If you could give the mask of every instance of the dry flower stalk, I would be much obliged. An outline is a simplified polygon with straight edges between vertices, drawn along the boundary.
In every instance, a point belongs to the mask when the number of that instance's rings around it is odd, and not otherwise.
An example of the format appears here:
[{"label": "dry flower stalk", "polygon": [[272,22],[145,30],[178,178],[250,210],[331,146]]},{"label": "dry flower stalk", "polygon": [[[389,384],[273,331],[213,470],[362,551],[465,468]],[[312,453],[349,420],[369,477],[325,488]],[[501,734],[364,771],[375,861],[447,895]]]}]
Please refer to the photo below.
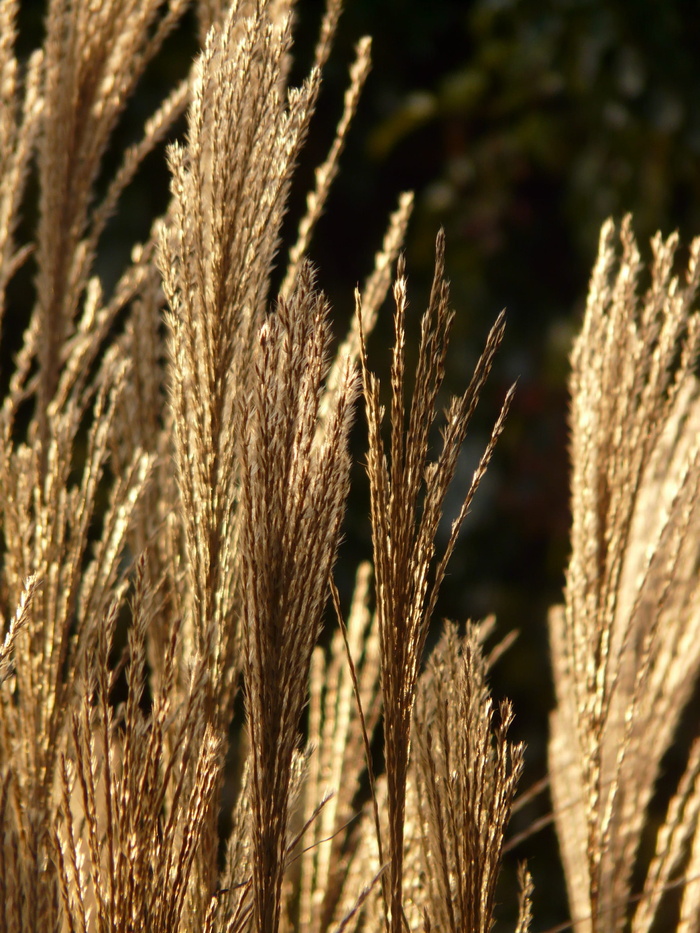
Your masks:
[{"label": "dry flower stalk", "polygon": [[[402,262],[394,288],[394,325],[396,341],[392,357],[390,418],[391,424],[390,461],[386,455],[381,433],[383,414],[378,380],[367,370],[367,353],[362,341],[362,360],[369,438],[368,468],[381,652],[389,828],[389,870],[385,888],[390,930],[399,933],[403,924],[403,864],[405,801],[412,717],[419,668],[440,585],[468,509],[500,435],[513,391],[509,392],[451,530],[445,550],[433,569],[434,543],[446,494],[457,467],[457,458],[484,383],[503,335],[504,315],[497,318],[464,396],[452,400],[446,414],[442,449],[436,462],[428,462],[430,431],[436,417],[435,405],[443,379],[449,331],[453,315],[449,308],[448,284],[444,275],[444,236],[438,236],[434,279],[428,308],[421,321],[421,335],[414,393],[406,413],[405,332],[407,289]],[[357,319],[363,319],[360,305]]]},{"label": "dry flower stalk", "polygon": [[[596,931],[623,929],[629,916],[630,878],[661,760],[671,742],[700,667],[699,610],[697,577],[700,486],[698,381],[696,375],[700,321],[694,307],[700,275],[700,239],[693,242],[684,283],[673,272],[678,237],[654,238],[650,286],[640,295],[641,258],[627,217],[620,232],[621,256],[617,256],[613,223],[604,224],[582,331],[573,347],[571,380],[572,552],[567,575],[565,606],[551,611],[551,641],[558,705],[551,724],[550,763],[553,795],[575,929]],[[697,828],[695,753],[657,840],[657,854],[634,910],[633,930],[649,931],[664,891],[687,856],[687,840]]]},{"label": "dry flower stalk", "polygon": [[[505,830],[509,821],[513,798],[524,765],[524,746],[509,743],[506,736],[514,714],[508,702],[501,704],[495,729],[492,721],[494,712],[486,681],[487,664],[482,652],[480,629],[471,626],[461,641],[455,627],[448,624],[418,684],[415,714],[414,776],[420,824],[420,839],[427,889],[423,911],[433,928],[453,932],[466,929],[488,933],[494,921],[496,885],[500,869]],[[526,930],[530,910],[529,887],[521,881],[522,896],[518,927]]]}]

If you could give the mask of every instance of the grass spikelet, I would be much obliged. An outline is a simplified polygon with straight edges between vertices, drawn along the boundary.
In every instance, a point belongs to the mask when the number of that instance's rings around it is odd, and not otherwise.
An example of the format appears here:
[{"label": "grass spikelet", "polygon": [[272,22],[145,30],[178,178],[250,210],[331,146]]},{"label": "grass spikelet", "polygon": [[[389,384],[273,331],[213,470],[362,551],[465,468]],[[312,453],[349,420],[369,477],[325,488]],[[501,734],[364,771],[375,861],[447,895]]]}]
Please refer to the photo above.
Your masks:
[{"label": "grass spikelet", "polygon": [[454,476],[458,455],[483,384],[503,335],[503,315],[494,325],[465,395],[452,400],[446,414],[442,449],[435,463],[427,460],[431,429],[436,417],[435,406],[444,375],[445,359],[452,314],[449,309],[448,285],[444,275],[444,237],[438,236],[434,280],[428,308],[421,321],[421,335],[414,393],[406,413],[404,344],[407,295],[402,262],[394,288],[394,326],[396,343],[392,355],[389,459],[381,435],[382,413],[378,380],[369,372],[366,349],[362,346],[363,377],[369,433],[368,468],[382,666],[382,678],[389,821],[389,868],[385,879],[389,930],[399,933],[402,923],[403,830],[412,715],[419,669],[430,622],[445,571],[470,504],[503,425],[511,395],[507,397],[484,454],[453,524],[445,551],[435,563],[435,538],[447,491]]},{"label": "grass spikelet", "polygon": [[418,684],[414,725],[414,770],[422,836],[423,869],[429,889],[425,909],[432,928],[453,931],[466,929],[487,933],[493,925],[496,888],[501,862],[504,837],[517,784],[523,769],[524,748],[506,740],[513,713],[507,701],[500,705],[497,724],[493,725],[494,710],[486,682],[487,668],[476,627],[470,627],[462,641],[454,626],[448,624]]},{"label": "grass spikelet", "polygon": [[[620,230],[621,254],[616,251],[616,231],[611,221],[602,228],[599,255],[591,280],[585,320],[573,350],[571,383],[572,551],[567,574],[565,607],[551,612],[550,629],[558,706],[553,719],[550,755],[553,794],[574,919],[578,930],[620,929],[628,912],[630,878],[661,760],[670,743],[700,666],[697,568],[700,488],[699,406],[696,367],[700,335],[699,317],[694,308],[700,276],[700,240],[692,244],[685,283],[673,274],[677,237],[654,238],[650,288],[640,295],[641,260],[628,217]],[[637,904],[635,929],[648,930],[659,900],[650,887]]]},{"label": "grass spikelet", "polygon": [[251,793],[253,852],[254,924],[259,933],[278,929],[288,814],[288,797],[293,752],[298,740],[298,721],[305,702],[312,652],[317,640],[348,489],[349,459],[346,446],[358,381],[349,366],[341,378],[336,403],[321,434],[317,432],[321,386],[326,371],[329,338],[326,301],[315,289],[311,269],[307,266],[301,271],[298,288],[288,302],[282,299],[260,328],[251,386],[243,408],[242,422],[249,428],[242,450],[242,486],[241,490],[243,567],[242,584],[247,721],[252,757]]}]

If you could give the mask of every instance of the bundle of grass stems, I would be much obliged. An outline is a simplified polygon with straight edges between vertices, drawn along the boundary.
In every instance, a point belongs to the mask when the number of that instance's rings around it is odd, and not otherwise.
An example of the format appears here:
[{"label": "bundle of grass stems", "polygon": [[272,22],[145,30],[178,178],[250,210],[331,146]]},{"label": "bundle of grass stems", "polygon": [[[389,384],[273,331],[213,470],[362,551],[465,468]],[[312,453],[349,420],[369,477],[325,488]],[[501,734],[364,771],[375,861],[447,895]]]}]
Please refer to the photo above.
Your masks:
[{"label": "bundle of grass stems", "polygon": [[[443,623],[433,617],[450,558],[505,421],[513,392],[507,393],[468,487],[454,490],[458,456],[505,329],[498,316],[464,391],[439,412],[452,319],[442,233],[437,236],[432,292],[419,324],[412,331],[402,247],[413,199],[402,195],[341,341],[333,341],[330,307],[307,256],[370,65],[370,40],[358,43],[337,134],[316,175],[293,246],[281,253],[281,225],[341,13],[339,0],[328,0],[309,73],[299,86],[290,86],[294,0],[199,0],[194,9],[202,48],[187,78],[160,104],[105,185],[104,158],[123,109],[186,7],[184,0],[48,0],[43,46],[20,64],[16,56],[18,0],[0,0],[0,312],[5,333],[20,319],[25,327],[0,409],[0,930],[12,933],[431,931],[487,933],[496,921],[497,889],[527,749],[508,738],[514,709],[491,698],[488,670],[506,646],[507,632],[493,640],[493,622]],[[654,932],[669,914],[678,933],[700,931],[700,745],[694,744],[662,820],[652,826],[649,808],[666,754],[698,679],[700,657],[699,547],[698,240],[690,246],[686,272],[677,274],[677,237],[654,239],[650,267],[645,269],[629,221],[604,224],[583,323],[570,357],[571,548],[563,601],[549,615],[555,700],[548,742],[552,806],[575,933]],[[96,272],[106,226],[140,165],[185,114],[186,132],[167,148],[172,197],[108,294]],[[349,433],[359,412],[365,435],[373,553],[358,569],[352,604],[344,606],[333,579],[350,482]],[[368,338],[384,303],[394,309],[389,384],[380,387]],[[533,877],[522,863],[512,929],[525,933],[533,924]],[[35,302],[24,317],[6,297],[12,278],[29,263]],[[38,203],[29,237],[18,235],[30,178]],[[449,490],[460,499],[446,534],[437,535]],[[419,345],[409,379],[405,353],[410,330]],[[273,295],[270,278],[281,256],[286,266]],[[437,622],[443,632],[427,653],[428,629]]]}]

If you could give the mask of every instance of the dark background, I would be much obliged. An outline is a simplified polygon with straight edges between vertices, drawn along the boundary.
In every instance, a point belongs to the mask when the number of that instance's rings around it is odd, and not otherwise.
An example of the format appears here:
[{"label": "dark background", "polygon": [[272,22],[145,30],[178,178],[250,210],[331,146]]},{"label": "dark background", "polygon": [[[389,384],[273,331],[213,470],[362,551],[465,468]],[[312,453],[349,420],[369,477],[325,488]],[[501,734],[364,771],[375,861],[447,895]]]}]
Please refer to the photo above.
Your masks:
[{"label": "dark background", "polygon": [[[519,629],[519,640],[493,672],[494,694],[513,698],[516,714],[513,736],[529,744],[525,789],[546,772],[546,719],[552,704],[546,625],[547,607],[560,599],[568,544],[566,390],[567,350],[579,324],[601,221],[630,211],[646,256],[649,236],[679,228],[683,243],[700,231],[700,4],[690,0],[349,0],[291,203],[287,243],[291,239],[315,165],[322,161],[339,117],[354,43],[362,34],[372,35],[374,64],[341,165],[341,172],[310,251],[342,334],[353,310],[353,288],[368,272],[400,191],[414,189],[417,201],[406,246],[414,339],[430,282],[435,235],[441,224],[447,232],[447,264],[456,316],[447,383],[451,392],[463,391],[489,327],[503,306],[509,311],[505,341],[464,451],[451,509],[456,509],[508,386],[518,379],[517,398],[495,457],[467,522],[445,586],[438,615],[460,620],[496,613],[500,634]],[[99,270],[107,284],[114,281],[134,241],[146,235],[153,217],[165,208],[167,184],[162,149],[149,158],[107,232]],[[190,13],[147,74],[137,98],[130,104],[105,170],[105,178],[175,78],[184,74],[196,50],[194,17]],[[553,833],[546,830],[517,846],[512,858],[528,858],[535,883],[535,932],[566,920],[566,903]],[[360,416],[354,438],[357,467],[338,573],[342,593],[347,600],[356,562],[371,555],[366,482],[363,470],[364,422]],[[319,0],[298,0],[296,77],[307,68],[322,10]],[[392,336],[389,304],[368,346],[375,370],[386,374]],[[42,3],[23,2],[21,48],[32,48],[41,37]],[[515,905],[509,855],[498,929],[511,929]],[[521,831],[551,806],[545,794],[515,818],[514,830]],[[31,224],[31,188],[26,213]]]}]

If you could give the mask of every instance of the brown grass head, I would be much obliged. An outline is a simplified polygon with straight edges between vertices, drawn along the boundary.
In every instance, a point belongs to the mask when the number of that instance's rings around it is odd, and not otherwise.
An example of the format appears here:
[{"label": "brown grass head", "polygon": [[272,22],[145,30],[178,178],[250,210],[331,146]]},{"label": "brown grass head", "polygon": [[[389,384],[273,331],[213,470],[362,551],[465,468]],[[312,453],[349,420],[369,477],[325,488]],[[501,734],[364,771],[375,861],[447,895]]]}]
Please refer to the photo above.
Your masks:
[{"label": "brown grass head", "polygon": [[[669,746],[698,672],[697,530],[700,477],[696,364],[700,330],[694,305],[699,281],[698,240],[692,246],[685,282],[673,273],[678,237],[654,238],[649,287],[640,291],[641,257],[627,219],[621,228],[621,256],[616,249],[616,230],[610,221],[602,229],[598,261],[593,272],[583,327],[573,349],[571,385],[572,551],[567,574],[566,605],[552,611],[550,628],[558,706],[553,718],[550,757],[555,808],[562,814],[558,825],[574,919],[582,918],[576,929],[618,929],[626,922],[632,870],[662,758]],[[678,850],[655,867],[635,912],[635,930],[649,929],[664,886],[680,863]]]},{"label": "brown grass head", "polygon": [[[419,819],[422,872],[427,888],[422,910],[431,929],[457,931],[466,929],[487,933],[493,927],[496,889],[502,859],[504,838],[510,817],[514,794],[524,766],[524,745],[508,742],[507,734],[514,715],[510,703],[502,702],[496,716],[486,680],[488,667],[483,651],[479,627],[469,626],[463,640],[454,626],[448,623],[419,681],[414,715],[412,769]],[[525,896],[520,908],[520,925],[525,924],[529,898]]]},{"label": "brown grass head", "polygon": [[436,462],[428,459],[431,429],[436,421],[436,402],[444,377],[446,352],[452,316],[444,270],[444,236],[438,236],[434,279],[428,308],[421,321],[421,334],[414,392],[406,411],[405,330],[407,291],[402,262],[394,288],[394,315],[395,345],[392,358],[390,418],[391,440],[386,452],[381,431],[383,417],[378,380],[368,371],[366,349],[362,348],[363,375],[369,436],[368,468],[379,627],[382,658],[382,680],[389,819],[389,868],[385,891],[390,927],[396,933],[402,926],[403,831],[412,716],[418,675],[428,630],[444,574],[460,530],[503,425],[512,391],[507,397],[488,444],[453,523],[444,553],[435,561],[435,539],[447,491],[454,476],[459,453],[482,388],[503,335],[504,319],[502,314],[491,331],[465,395],[451,400],[442,432],[443,444]]}]

